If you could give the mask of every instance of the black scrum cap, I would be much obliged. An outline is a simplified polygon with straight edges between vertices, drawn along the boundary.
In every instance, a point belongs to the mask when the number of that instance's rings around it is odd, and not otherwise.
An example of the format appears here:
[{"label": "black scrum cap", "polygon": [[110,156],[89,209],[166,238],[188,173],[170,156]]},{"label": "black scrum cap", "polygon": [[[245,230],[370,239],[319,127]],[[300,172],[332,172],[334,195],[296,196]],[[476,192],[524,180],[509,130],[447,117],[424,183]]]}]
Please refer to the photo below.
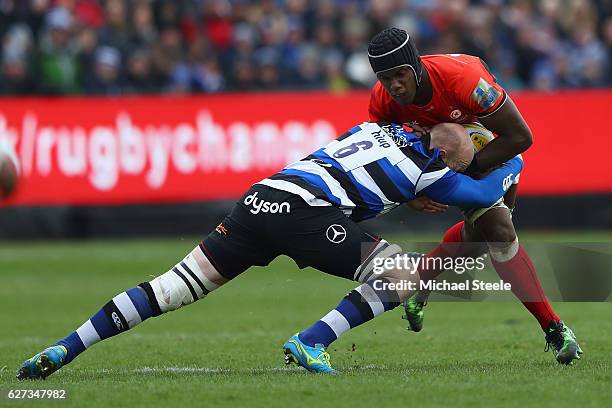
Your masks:
[{"label": "black scrum cap", "polygon": [[373,37],[369,43],[368,48],[368,55],[371,66],[375,74],[403,66],[406,66],[412,69],[415,75],[417,86],[421,83],[422,66],[420,57],[418,51],[406,31],[395,27],[385,29]]}]

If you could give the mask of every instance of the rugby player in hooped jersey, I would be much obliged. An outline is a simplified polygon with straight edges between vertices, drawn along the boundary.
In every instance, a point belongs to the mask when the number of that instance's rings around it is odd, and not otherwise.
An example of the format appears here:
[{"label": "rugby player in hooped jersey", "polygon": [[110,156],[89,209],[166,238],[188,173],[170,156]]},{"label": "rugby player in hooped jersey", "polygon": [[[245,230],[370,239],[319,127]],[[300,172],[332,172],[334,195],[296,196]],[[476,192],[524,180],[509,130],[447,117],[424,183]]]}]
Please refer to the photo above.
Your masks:
[{"label": "rugby player in hooped jersey", "polygon": [[[393,259],[401,253],[401,248],[365,231],[358,222],[389,211],[421,194],[425,194],[445,204],[482,207],[491,205],[501,197],[522,168],[522,159],[516,156],[481,180],[476,180],[454,171],[466,169],[474,154],[471,141],[462,125],[446,124],[436,126],[429,137],[419,137],[394,124],[362,123],[302,160],[289,165],[282,171],[253,185],[234,207],[232,211],[205,240],[166,273],[117,295],[71,334],[24,362],[17,375],[20,379],[45,377],[67,364],[92,345],[130,329],[147,319],[195,302],[239,275],[253,265],[264,266],[280,255],[290,256],[301,268],[311,266],[323,272],[360,282],[360,286],[346,296],[331,315],[339,319],[323,319],[301,334],[291,337],[283,347],[287,363],[294,362],[313,372],[333,372],[325,348],[343,332],[366,322],[399,304],[408,297],[411,289],[402,289],[402,282],[418,283],[418,274],[406,269],[389,270],[381,274],[374,270],[377,260]],[[397,285],[397,289],[386,288],[385,282]]]},{"label": "rugby player in hooped jersey", "polygon": [[[404,30],[389,27],[379,33],[369,42],[368,53],[371,66],[378,79],[372,91],[369,107],[370,120],[410,123],[417,129],[445,122],[466,123],[477,121],[499,136],[476,153],[465,174],[479,175],[525,151],[532,143],[531,131],[512,100],[489,71],[485,63],[477,57],[460,54],[451,54],[420,56],[412,40]],[[475,245],[460,245],[464,242],[485,243],[479,251],[489,250],[495,270],[503,280],[511,283],[513,292],[538,321],[545,334],[547,350],[551,347],[556,358],[560,363],[569,364],[575,359],[579,359],[582,352],[573,333],[556,315],[545,296],[534,266],[528,254],[519,243],[511,218],[516,190],[516,183],[504,199],[487,208],[463,208],[464,220],[453,226],[445,233],[441,244],[425,256],[430,257],[465,256],[467,251],[474,251]],[[423,322],[423,309],[429,293],[423,290],[407,300],[404,305],[409,328],[420,332]],[[408,204],[413,208],[428,212],[443,211],[446,207],[424,196]],[[420,273],[423,280],[431,280],[444,271],[424,268]]]}]

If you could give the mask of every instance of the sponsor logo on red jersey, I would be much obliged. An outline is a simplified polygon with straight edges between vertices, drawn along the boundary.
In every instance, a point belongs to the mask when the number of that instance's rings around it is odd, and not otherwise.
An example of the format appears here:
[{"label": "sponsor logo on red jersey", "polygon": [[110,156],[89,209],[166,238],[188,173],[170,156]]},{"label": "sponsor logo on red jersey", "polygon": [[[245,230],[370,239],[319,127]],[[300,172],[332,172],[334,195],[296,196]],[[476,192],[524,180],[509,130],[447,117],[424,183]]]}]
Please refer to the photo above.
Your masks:
[{"label": "sponsor logo on red jersey", "polygon": [[494,106],[495,104],[501,96],[501,93],[491,84],[482,78],[481,77],[472,93],[471,98],[479,105],[484,109],[487,110]]}]

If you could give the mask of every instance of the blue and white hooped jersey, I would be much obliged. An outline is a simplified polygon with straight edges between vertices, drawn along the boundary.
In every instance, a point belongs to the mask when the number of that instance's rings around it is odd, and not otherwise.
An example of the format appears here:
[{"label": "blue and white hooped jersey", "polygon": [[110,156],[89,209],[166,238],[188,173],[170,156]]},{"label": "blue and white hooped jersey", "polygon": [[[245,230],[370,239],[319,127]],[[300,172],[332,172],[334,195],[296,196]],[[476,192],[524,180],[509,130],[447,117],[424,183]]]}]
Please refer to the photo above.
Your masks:
[{"label": "blue and white hooped jersey", "polygon": [[430,186],[449,172],[455,174],[442,161],[438,156],[438,149],[428,151],[418,136],[408,132],[397,124],[381,125],[367,122],[357,126],[319,150],[299,161],[291,164],[277,174],[258,183],[301,196],[311,206],[337,206],[355,222],[375,217],[415,198],[420,191]]}]

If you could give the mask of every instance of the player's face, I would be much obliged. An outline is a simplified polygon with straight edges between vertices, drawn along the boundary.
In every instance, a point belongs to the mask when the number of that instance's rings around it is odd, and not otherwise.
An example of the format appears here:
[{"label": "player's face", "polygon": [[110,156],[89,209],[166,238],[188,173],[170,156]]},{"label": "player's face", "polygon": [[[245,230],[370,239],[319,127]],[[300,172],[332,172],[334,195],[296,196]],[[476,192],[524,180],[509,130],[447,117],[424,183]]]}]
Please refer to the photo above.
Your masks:
[{"label": "player's face", "polygon": [[385,89],[397,103],[404,105],[413,103],[417,88],[414,73],[409,67],[400,67],[385,71],[377,74],[377,77]]}]

